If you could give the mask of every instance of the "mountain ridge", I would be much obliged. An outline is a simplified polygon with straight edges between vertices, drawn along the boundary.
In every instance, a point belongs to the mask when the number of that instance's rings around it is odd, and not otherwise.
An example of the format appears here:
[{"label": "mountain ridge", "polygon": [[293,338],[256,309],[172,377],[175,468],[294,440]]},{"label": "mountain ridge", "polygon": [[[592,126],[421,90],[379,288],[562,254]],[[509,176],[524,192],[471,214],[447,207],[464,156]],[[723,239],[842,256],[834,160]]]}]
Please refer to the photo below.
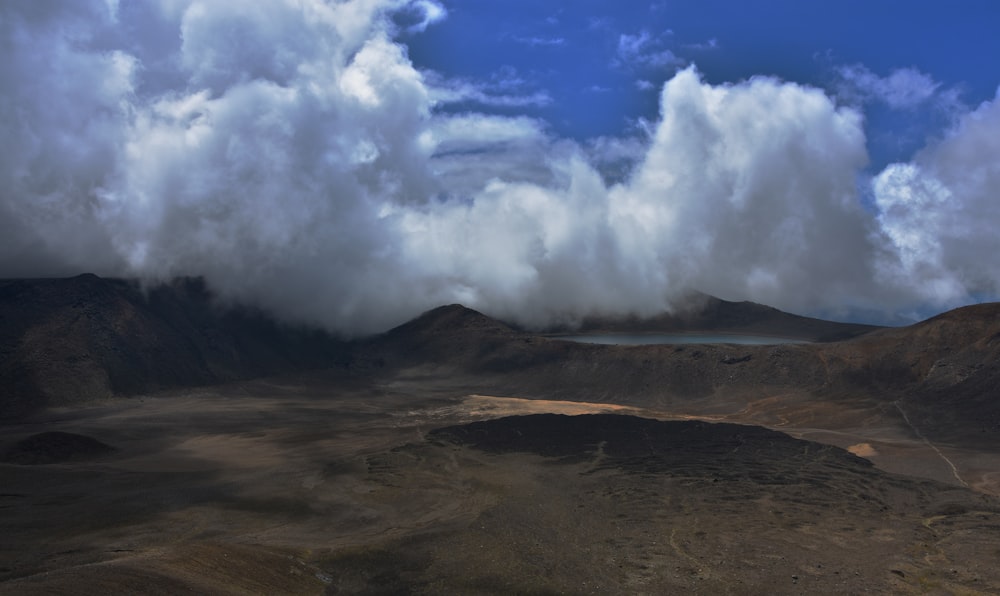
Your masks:
[{"label": "mountain ridge", "polygon": [[765,305],[749,301],[729,301],[701,293],[694,293],[676,310],[646,317],[634,315],[618,316],[592,316],[583,318],[578,327],[560,326],[545,329],[544,333],[576,333],[631,332],[666,333],[697,331],[730,332],[751,334],[763,333],[803,340],[827,342],[844,340],[882,328],[875,325],[838,322],[793,314]]},{"label": "mountain ridge", "polygon": [[281,325],[260,311],[241,307],[223,308],[216,304],[200,279],[181,279],[143,291],[136,283],[86,274],[72,278],[0,281],[0,385],[3,389],[0,418],[19,417],[48,406],[71,405],[91,400],[178,387],[203,385],[309,368],[322,368],[342,361],[345,344],[321,331]]},{"label": "mountain ridge", "polygon": [[[685,326],[804,337],[841,333],[846,339],[831,342],[773,346],[699,345],[602,346],[575,343],[523,330],[456,303],[432,309],[403,324],[373,337],[346,342],[319,330],[283,325],[259,310],[238,306],[219,306],[202,280],[182,279],[143,290],[134,282],[101,278],[90,274],[65,279],[0,281],[0,418],[18,418],[51,406],[75,405],[96,399],[317,369],[333,369],[368,378],[391,377],[422,366],[452,371],[476,386],[543,398],[679,408],[717,398],[751,399],[761,395],[793,395],[838,400],[860,399],[906,408],[909,416],[947,440],[971,440],[962,428],[976,428],[976,440],[990,439],[1000,427],[1000,400],[995,399],[1000,382],[1000,303],[963,307],[904,328],[877,328],[809,319],[751,303],[732,303],[710,297],[686,321],[679,312],[646,319],[626,318],[623,330],[663,331]],[[598,329],[594,321],[583,329]]]}]

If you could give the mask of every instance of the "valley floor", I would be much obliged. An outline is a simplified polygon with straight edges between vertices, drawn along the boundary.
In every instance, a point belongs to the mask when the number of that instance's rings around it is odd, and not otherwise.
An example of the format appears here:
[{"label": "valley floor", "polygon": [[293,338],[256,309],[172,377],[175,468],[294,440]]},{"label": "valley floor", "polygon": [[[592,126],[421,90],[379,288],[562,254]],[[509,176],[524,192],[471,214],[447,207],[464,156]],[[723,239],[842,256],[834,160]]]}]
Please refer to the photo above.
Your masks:
[{"label": "valley floor", "polygon": [[[932,444],[907,422],[905,404],[817,404],[792,395],[728,400],[719,395],[676,412],[616,404],[545,400],[498,395],[473,379],[418,369],[382,381],[322,373],[111,401],[90,407],[49,411],[29,421],[0,428],[4,449],[42,431],[62,431],[94,438],[117,449],[111,454],[42,465],[0,464],[0,593],[304,593],[702,593],[706,594],[879,593],[1000,593],[999,454]],[[642,452],[663,437],[635,435],[640,456],[619,454],[613,437],[551,455],[515,445],[492,450],[429,432],[479,421],[546,413],[624,415],[676,424],[696,420],[764,426],[810,442],[760,430],[739,431],[734,448],[701,450],[705,425],[662,426],[693,434],[692,446]],[[523,418],[509,418],[512,438],[539,431]],[[558,445],[566,436],[554,427],[538,440]]]}]

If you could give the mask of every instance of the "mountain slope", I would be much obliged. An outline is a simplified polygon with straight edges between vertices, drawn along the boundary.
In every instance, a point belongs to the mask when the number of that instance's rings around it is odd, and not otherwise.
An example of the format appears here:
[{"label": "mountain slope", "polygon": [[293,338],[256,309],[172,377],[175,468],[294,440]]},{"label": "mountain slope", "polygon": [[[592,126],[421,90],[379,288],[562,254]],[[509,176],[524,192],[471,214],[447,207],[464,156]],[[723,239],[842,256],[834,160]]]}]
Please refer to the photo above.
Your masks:
[{"label": "mountain slope", "polygon": [[[888,412],[908,420],[921,436],[964,446],[1000,445],[1000,303],[961,308],[909,327],[875,329],[846,341],[759,346],[725,344],[624,346],[583,344],[519,332],[463,307],[440,308],[365,345],[360,359],[385,358],[379,363],[398,370],[420,366],[448,367],[501,394],[658,408],[674,411],[731,412],[744,410],[752,403],[771,400],[782,405],[760,409],[760,423],[778,423],[790,416],[808,420],[820,408],[847,411],[867,411],[880,416]],[[763,324],[764,318],[745,317],[765,333],[789,332],[789,317],[780,312],[771,319],[780,322],[774,329]],[[718,329],[734,319],[726,314],[714,320],[702,314],[706,329]],[[747,312],[766,314],[767,310],[753,306]],[[723,313],[734,312],[722,304]]]},{"label": "mountain slope", "polygon": [[85,275],[69,279],[1,281],[0,289],[0,417],[15,417],[49,406],[74,404],[97,398],[254,377],[305,369],[349,366],[358,374],[382,378],[420,367],[454,372],[482,389],[537,398],[616,403],[684,411],[696,403],[701,410],[721,412],[775,396],[804,411],[817,403],[845,403],[886,412],[897,408],[928,437],[963,444],[1000,441],[1000,304],[985,304],[959,309],[908,327],[875,329],[807,319],[749,303],[731,303],[706,297],[701,310],[640,320],[590,322],[590,331],[734,330],[799,337],[861,334],[844,341],[793,345],[694,345],[604,346],[574,343],[521,331],[461,305],[441,306],[379,336],[347,344],[318,331],[282,326],[256,310],[218,306],[199,280],[180,280],[144,292],[134,283]]},{"label": "mountain slope", "polygon": [[218,307],[200,280],[180,280],[143,292],[137,285],[121,280],[104,279],[89,274],[67,279],[9,280],[0,282],[0,410],[0,417],[19,416],[51,405],[64,405],[114,395],[125,395],[171,387],[205,384],[300,369],[328,366],[340,362],[345,354],[342,342],[317,331],[284,327],[256,310]]},{"label": "mountain slope", "polygon": [[777,336],[814,341],[836,341],[856,337],[881,328],[876,326],[830,321],[791,314],[771,307],[747,301],[739,302],[728,301],[704,294],[696,293],[689,298],[686,305],[676,311],[649,317],[587,317],[581,323],[579,329],[555,328],[546,331],[554,333],[576,331],[591,333],[609,332],[666,333],[693,331],[733,332],[751,334],[769,334]]},{"label": "mountain slope", "polygon": [[896,405],[930,437],[963,444],[996,443],[1000,434],[1000,303],[987,303],[959,308],[907,327],[880,330],[851,342],[830,346],[830,351],[833,371],[844,379],[880,386],[896,401]]}]

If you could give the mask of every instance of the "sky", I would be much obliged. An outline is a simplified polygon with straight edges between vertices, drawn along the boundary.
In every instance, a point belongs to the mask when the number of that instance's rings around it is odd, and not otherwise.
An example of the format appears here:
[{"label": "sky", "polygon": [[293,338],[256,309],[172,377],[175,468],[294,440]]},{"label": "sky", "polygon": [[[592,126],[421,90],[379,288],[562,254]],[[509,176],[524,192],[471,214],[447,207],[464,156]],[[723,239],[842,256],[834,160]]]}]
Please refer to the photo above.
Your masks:
[{"label": "sky", "polygon": [[0,135],[0,277],[46,277],[91,272],[157,283],[178,276],[202,276],[222,299],[257,305],[291,321],[318,324],[349,336],[383,331],[437,305],[457,302],[527,327],[571,323],[591,314],[652,314],[683,307],[691,290],[835,319],[901,323],[1000,295],[1000,103],[999,99],[1000,7],[989,1],[940,2],[663,0],[644,1],[470,0],[15,0],[0,3]]}]

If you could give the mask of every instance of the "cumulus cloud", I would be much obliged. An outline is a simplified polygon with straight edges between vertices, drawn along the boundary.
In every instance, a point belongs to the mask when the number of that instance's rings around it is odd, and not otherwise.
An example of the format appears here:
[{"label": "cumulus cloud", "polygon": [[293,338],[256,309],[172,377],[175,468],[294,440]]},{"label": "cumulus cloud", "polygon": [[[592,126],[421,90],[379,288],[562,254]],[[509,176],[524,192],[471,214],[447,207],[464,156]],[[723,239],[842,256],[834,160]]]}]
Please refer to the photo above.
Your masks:
[{"label": "cumulus cloud", "polygon": [[502,179],[509,182],[528,182],[540,185],[550,184],[552,177],[550,163],[565,153],[569,144],[551,140],[546,134],[544,123],[525,117],[504,117],[473,113],[465,113],[432,120],[418,139],[431,156],[426,166],[440,186],[439,197],[455,197],[465,200],[473,200],[486,184],[495,179]]},{"label": "cumulus cloud", "polygon": [[631,136],[615,137],[599,137],[588,141],[583,148],[587,159],[608,183],[621,183],[628,179],[636,167],[644,158],[649,146],[649,135],[647,130],[641,129]]},{"label": "cumulus cloud", "polygon": [[[729,298],[751,296],[760,301],[799,310],[821,303],[849,302],[864,294],[870,279],[872,247],[866,217],[857,204],[854,175],[867,161],[859,113],[838,107],[820,91],[763,77],[741,84],[715,87],[703,83],[695,69],[687,68],[665,84],[661,97],[661,117],[643,163],[629,183],[612,189],[610,221],[623,241],[647,264],[644,279],[657,279],[664,288],[695,287]],[[810,281],[824,279],[821,288]]]},{"label": "cumulus cloud", "polygon": [[[573,320],[590,313],[658,313],[693,287],[731,299],[751,299],[802,312],[845,305],[888,308],[912,300],[956,301],[973,292],[997,292],[1000,271],[989,257],[1000,248],[991,231],[1000,217],[989,192],[998,184],[1000,113],[995,100],[968,113],[948,135],[906,164],[893,165],[874,179],[874,210],[860,208],[857,180],[867,161],[861,113],[813,88],[765,77],[730,85],[708,85],[693,67],[680,71],[661,88],[660,117],[634,136],[580,143],[556,137],[541,119],[457,110],[461,107],[538,105],[510,71],[484,82],[450,80],[415,69],[399,39],[445,17],[428,0],[268,0],[247,5],[205,0],[129,3],[69,1],[0,4],[0,39],[8,52],[0,67],[0,131],[7,142],[0,151],[0,275],[63,275],[85,271],[155,280],[199,274],[224,298],[252,302],[294,320],[316,322],[351,335],[383,330],[438,304],[457,301],[528,325]],[[632,62],[674,64],[646,33],[623,38],[619,48]]]},{"label": "cumulus cloud", "polygon": [[891,164],[873,180],[873,193],[880,212],[878,218],[881,228],[891,244],[890,256],[880,263],[882,273],[896,284],[910,288],[911,292],[938,306],[954,306],[967,301],[972,294],[995,296],[1000,293],[1000,264],[993,256],[1000,253],[1000,237],[996,232],[1000,211],[996,190],[1000,185],[1000,99],[994,99],[963,116],[944,138],[921,151],[912,162]]},{"label": "cumulus cloud", "polygon": [[0,7],[0,39],[4,41],[5,57],[0,66],[0,129],[5,140],[0,155],[0,268],[9,275],[30,275],[38,271],[64,274],[85,267],[101,272],[114,271],[121,263],[106,234],[95,223],[95,212],[99,199],[96,192],[124,140],[123,120],[128,117],[137,62],[122,51],[79,51],[95,44],[113,25],[113,15],[105,4],[68,2],[56,3],[3,3]]}]

